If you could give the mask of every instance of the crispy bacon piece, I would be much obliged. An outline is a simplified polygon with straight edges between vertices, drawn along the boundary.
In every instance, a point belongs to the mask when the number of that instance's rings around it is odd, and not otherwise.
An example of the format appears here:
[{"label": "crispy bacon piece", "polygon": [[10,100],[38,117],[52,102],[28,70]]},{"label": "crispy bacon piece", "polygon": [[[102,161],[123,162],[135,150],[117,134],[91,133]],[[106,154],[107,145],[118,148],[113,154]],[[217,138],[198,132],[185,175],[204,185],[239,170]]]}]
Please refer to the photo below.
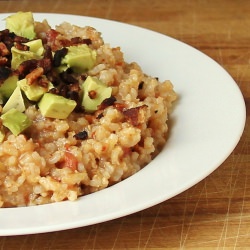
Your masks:
[{"label": "crispy bacon piece", "polygon": [[37,79],[38,81],[38,78],[42,76],[44,72],[43,68],[39,67],[35,69],[27,75],[26,76],[25,78],[27,79],[27,83],[30,85],[32,85]]},{"label": "crispy bacon piece", "polygon": [[116,99],[114,96],[111,96],[111,97],[104,99],[102,103],[99,105],[98,109],[101,110],[102,110],[108,107],[109,106],[111,106],[115,103]]},{"label": "crispy bacon piece", "polygon": [[39,70],[43,69],[43,74],[47,74],[52,68],[52,64],[50,59],[48,58],[44,58],[40,60],[35,59],[31,59],[23,62],[19,65],[18,70],[19,73],[21,78],[23,78],[27,75],[33,71],[37,68],[42,68]]},{"label": "crispy bacon piece", "polygon": [[0,56],[0,66],[4,66],[8,64],[8,59],[6,57]]},{"label": "crispy bacon piece", "polygon": [[59,67],[61,63],[62,58],[67,54],[68,50],[68,49],[64,47],[65,48],[59,49],[61,50],[56,50],[54,55],[53,64],[55,67]]},{"label": "crispy bacon piece", "polygon": [[39,59],[37,66],[38,67],[39,67],[43,68],[44,72],[44,74],[46,74],[50,71],[52,70],[52,63],[50,59],[48,58],[44,58],[40,60]]},{"label": "crispy bacon piece", "polygon": [[62,47],[67,47],[77,45],[84,44],[91,45],[92,43],[91,39],[84,39],[79,37],[76,37],[72,38],[70,40],[66,39],[62,39],[61,38],[60,43]]},{"label": "crispy bacon piece", "polygon": [[23,78],[28,74],[34,70],[36,67],[37,69],[38,60],[34,59],[30,59],[32,60],[28,60],[21,63],[18,67],[18,71],[20,75],[21,78]]},{"label": "crispy bacon piece", "polygon": [[14,44],[15,48],[19,50],[25,51],[29,51],[29,47],[28,46],[18,42]]},{"label": "crispy bacon piece", "polygon": [[53,29],[51,29],[47,31],[46,34],[47,45],[51,47],[52,51],[57,51],[55,50],[59,49],[57,44],[56,43],[56,39],[57,37],[60,33]]},{"label": "crispy bacon piece", "polygon": [[145,108],[148,106],[144,105],[143,106],[127,109],[122,111],[122,112],[124,116],[133,126],[137,126],[141,123],[143,122],[140,118],[140,110]]},{"label": "crispy bacon piece", "polygon": [[10,54],[10,52],[7,47],[3,42],[0,42],[0,55],[2,56],[6,56]]}]

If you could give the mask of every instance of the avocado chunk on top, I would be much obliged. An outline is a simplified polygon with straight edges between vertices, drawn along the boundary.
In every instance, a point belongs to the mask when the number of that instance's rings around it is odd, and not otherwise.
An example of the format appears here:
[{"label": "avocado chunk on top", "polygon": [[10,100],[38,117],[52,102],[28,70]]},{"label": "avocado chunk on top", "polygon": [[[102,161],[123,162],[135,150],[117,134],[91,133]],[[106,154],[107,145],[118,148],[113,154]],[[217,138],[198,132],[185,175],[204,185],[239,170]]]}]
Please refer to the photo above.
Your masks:
[{"label": "avocado chunk on top", "polygon": [[94,67],[96,60],[96,51],[89,48],[88,45],[84,44],[79,44],[81,45],[71,46],[67,47],[68,51],[66,55],[62,60],[61,63],[66,65],[70,68],[72,68],[74,72],[79,73],[83,73]]},{"label": "avocado chunk on top", "polygon": [[11,66],[13,69],[17,69],[20,64],[25,61],[33,59],[42,59],[42,56],[31,51],[26,51],[20,50],[16,48],[13,46],[11,49],[12,56],[11,65]]},{"label": "avocado chunk on top", "polygon": [[44,117],[62,119],[66,119],[69,115],[74,109],[76,107],[77,103],[73,100],[68,99],[62,96],[57,95],[50,93],[45,93],[41,99],[38,104],[39,110],[40,108],[41,113]]},{"label": "avocado chunk on top", "polygon": [[36,36],[35,30],[34,27],[34,20],[32,12],[24,12],[20,11],[10,16],[9,16],[5,19],[6,23],[6,28],[9,29],[10,32],[14,32],[16,35],[24,37],[30,39],[30,40],[35,38]]},{"label": "avocado chunk on top", "polygon": [[12,75],[10,76],[1,84],[0,89],[0,93],[3,98],[4,99],[8,99],[11,95],[15,89],[17,85],[18,77],[17,75]]},{"label": "avocado chunk on top", "polygon": [[18,81],[17,84],[21,89],[24,93],[27,98],[31,101],[39,101],[39,100],[43,95],[45,93],[51,88],[53,87],[52,83],[49,84],[48,87],[44,87],[36,84],[28,84],[26,78],[23,79]]},{"label": "avocado chunk on top", "polygon": [[105,99],[110,97],[112,92],[112,88],[110,87],[109,87],[97,78],[95,77],[88,76],[81,86],[83,90],[83,94],[82,105],[87,112],[93,112],[97,110],[99,105],[105,100]]},{"label": "avocado chunk on top", "polygon": [[45,50],[43,46],[42,40],[41,39],[38,39],[34,40],[28,42],[23,44],[29,47],[29,51],[33,52],[34,53],[39,56],[42,56],[43,55]]},{"label": "avocado chunk on top", "polygon": [[32,121],[23,113],[14,108],[12,108],[2,115],[1,116],[2,124],[6,127],[16,136],[22,132],[29,127],[32,123]]},{"label": "avocado chunk on top", "polygon": [[2,113],[6,113],[9,110],[13,108],[21,112],[24,112],[26,108],[25,106],[25,102],[21,92],[21,90],[19,86],[18,85],[8,100],[3,107],[2,112]]}]

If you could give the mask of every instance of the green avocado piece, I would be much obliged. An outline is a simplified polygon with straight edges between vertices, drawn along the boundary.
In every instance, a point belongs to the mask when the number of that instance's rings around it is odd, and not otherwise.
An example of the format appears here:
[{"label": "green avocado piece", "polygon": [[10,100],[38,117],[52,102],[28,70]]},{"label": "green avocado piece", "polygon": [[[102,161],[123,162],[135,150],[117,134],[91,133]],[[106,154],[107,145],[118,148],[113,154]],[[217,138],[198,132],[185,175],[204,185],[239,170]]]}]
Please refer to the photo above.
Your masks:
[{"label": "green avocado piece", "polygon": [[72,111],[73,111],[77,104],[74,100],[67,99],[62,96],[57,95],[50,93],[45,93],[41,99],[38,104],[39,109],[40,107],[41,114],[45,117],[61,119],[66,119]]},{"label": "green avocado piece", "polygon": [[31,51],[26,51],[20,50],[14,47],[12,47],[11,50],[12,55],[11,66],[13,69],[17,69],[20,64],[25,61],[33,59],[42,59],[42,56],[39,55]]},{"label": "green avocado piece", "polygon": [[5,19],[6,23],[6,28],[9,29],[10,32],[14,32],[16,35],[24,37],[30,39],[30,40],[35,38],[36,36],[36,34],[34,28],[34,20],[32,12],[24,12],[20,11],[10,16],[9,16]]},{"label": "green avocado piece", "polygon": [[81,87],[83,90],[83,94],[82,105],[87,112],[92,112],[96,111],[98,107],[105,99],[110,97],[112,92],[112,88],[110,87],[109,87],[97,78],[95,77],[88,76],[86,80],[82,83]]},{"label": "green avocado piece", "polygon": [[8,99],[11,95],[15,89],[17,85],[18,77],[17,75],[11,75],[13,76],[9,76],[1,85],[0,88],[0,92],[1,94],[4,99]]},{"label": "green avocado piece", "polygon": [[45,93],[51,88],[53,87],[52,83],[49,84],[48,88],[43,87],[36,84],[35,83],[31,85],[27,83],[27,82],[26,78],[23,79],[17,82],[17,84],[21,89],[24,93],[27,98],[31,101],[38,101],[43,95]]},{"label": "green avocado piece", "polygon": [[26,45],[29,47],[29,51],[33,52],[34,53],[39,56],[42,56],[45,50],[43,46],[42,40],[40,39],[35,39],[37,40],[33,40],[23,44]]},{"label": "green avocado piece", "polygon": [[68,51],[67,55],[63,58],[61,63],[64,64],[73,69],[74,72],[79,73],[83,73],[90,69],[95,65],[96,59],[96,51],[89,48],[87,44],[81,44],[79,45],[67,47]]},{"label": "green avocado piece", "polygon": [[1,116],[2,124],[10,130],[14,135],[18,135],[32,124],[32,121],[23,113],[14,108],[13,108],[9,110]]},{"label": "green avocado piece", "polygon": [[2,113],[6,113],[9,110],[13,108],[21,112],[24,112],[26,107],[25,108],[25,103],[22,95],[21,90],[19,86],[18,85],[8,100],[3,107],[2,112]]}]

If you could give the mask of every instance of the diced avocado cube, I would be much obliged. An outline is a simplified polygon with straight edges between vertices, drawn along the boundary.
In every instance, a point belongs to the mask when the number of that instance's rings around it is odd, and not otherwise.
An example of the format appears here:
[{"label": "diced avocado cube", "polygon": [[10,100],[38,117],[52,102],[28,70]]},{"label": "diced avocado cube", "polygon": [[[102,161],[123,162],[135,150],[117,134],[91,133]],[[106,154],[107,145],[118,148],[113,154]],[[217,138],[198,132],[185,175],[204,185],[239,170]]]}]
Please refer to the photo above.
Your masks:
[{"label": "diced avocado cube", "polygon": [[41,114],[45,117],[61,119],[66,119],[72,111],[73,111],[77,104],[74,100],[67,99],[62,96],[57,95],[49,93],[45,93],[41,99],[38,104],[39,109],[40,107]]},{"label": "diced avocado cube", "polygon": [[43,46],[42,40],[40,39],[35,39],[37,40],[33,40],[23,44],[27,45],[29,47],[29,51],[30,51],[38,55],[38,56],[42,56],[45,50]]},{"label": "diced avocado cube", "polygon": [[68,51],[67,55],[63,58],[61,63],[66,65],[71,68],[77,73],[81,73],[85,72],[90,69],[95,65],[96,59],[96,51],[89,48],[88,45],[84,44],[81,44],[79,45],[67,47]]},{"label": "diced avocado cube", "polygon": [[13,76],[9,76],[1,85],[0,88],[0,92],[3,98],[8,99],[11,95],[15,89],[17,85],[18,77],[17,75],[11,75]]},{"label": "diced avocado cube", "polygon": [[22,95],[21,90],[19,86],[18,85],[8,100],[3,107],[2,112],[2,113],[6,113],[9,110],[14,108],[15,109],[21,112],[25,111],[25,103]]},{"label": "diced avocado cube", "polygon": [[14,47],[12,47],[11,50],[12,55],[11,66],[13,69],[17,69],[20,64],[25,61],[33,59],[40,59],[43,57],[31,51],[26,51],[20,50]]},{"label": "diced avocado cube", "polygon": [[21,89],[24,93],[27,98],[32,101],[38,101],[43,95],[43,94],[47,92],[52,84],[50,84],[48,88],[43,87],[36,84],[35,83],[30,85],[29,83],[28,85],[26,78],[23,79],[17,82],[17,84]]},{"label": "diced avocado cube", "polygon": [[14,135],[18,135],[19,134],[29,127],[32,123],[32,121],[23,113],[14,108],[9,110],[1,116],[2,124],[10,130]]},{"label": "diced avocado cube", "polygon": [[112,88],[110,87],[109,87],[97,78],[95,77],[88,76],[81,86],[83,90],[83,94],[82,105],[87,112],[92,112],[96,111],[98,107],[105,99],[110,97],[112,92]]},{"label": "diced avocado cube", "polygon": [[14,32],[16,35],[24,37],[30,39],[30,40],[35,38],[36,36],[36,34],[34,28],[34,21],[33,14],[30,12],[23,12],[19,11],[19,12],[9,16],[5,19],[6,23],[6,28],[10,30],[10,32]]}]

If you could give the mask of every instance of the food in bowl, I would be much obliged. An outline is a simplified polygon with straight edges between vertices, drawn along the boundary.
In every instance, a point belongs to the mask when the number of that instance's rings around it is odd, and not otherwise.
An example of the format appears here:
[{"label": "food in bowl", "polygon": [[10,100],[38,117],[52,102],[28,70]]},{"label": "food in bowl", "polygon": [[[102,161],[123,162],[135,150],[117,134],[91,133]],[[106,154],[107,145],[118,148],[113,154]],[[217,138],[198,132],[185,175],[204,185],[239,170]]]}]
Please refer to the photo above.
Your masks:
[{"label": "food in bowl", "polygon": [[80,197],[108,187],[125,179],[139,171],[157,155],[167,140],[168,127],[167,122],[173,103],[177,97],[172,84],[169,80],[160,82],[158,78],[145,74],[136,62],[129,63],[125,61],[120,47],[112,47],[102,39],[101,33],[94,28],[89,26],[81,27],[65,22],[53,28],[48,24],[47,19],[41,22],[35,21],[31,12],[18,12],[6,18],[6,29],[0,31],[0,153],[0,207],[11,207],[37,205],[67,200],[74,201]]}]

